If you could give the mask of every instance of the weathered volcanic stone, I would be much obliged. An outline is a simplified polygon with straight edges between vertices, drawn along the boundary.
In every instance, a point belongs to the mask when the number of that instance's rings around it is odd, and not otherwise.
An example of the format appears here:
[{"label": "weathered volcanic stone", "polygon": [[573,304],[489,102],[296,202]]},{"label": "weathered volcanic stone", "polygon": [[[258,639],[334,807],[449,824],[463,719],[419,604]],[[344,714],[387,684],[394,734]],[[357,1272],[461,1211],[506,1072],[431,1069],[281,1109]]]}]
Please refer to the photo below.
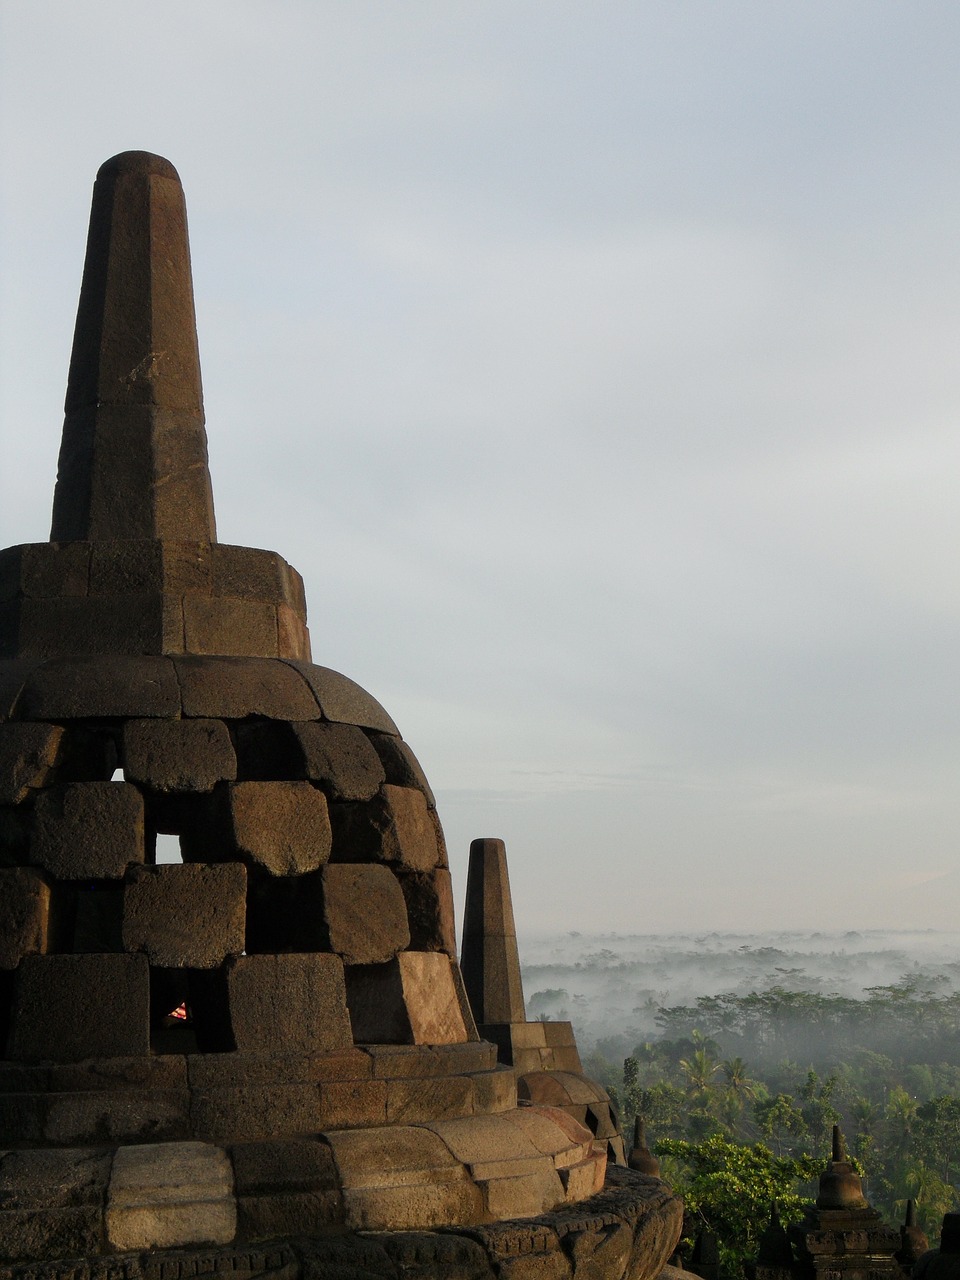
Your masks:
[{"label": "weathered volcanic stone", "polygon": [[319,1053],[352,1046],[344,983],[343,963],[338,956],[319,953],[241,956],[228,964],[225,974],[227,1003],[233,1044],[240,1051],[274,1052],[282,1044],[284,1053]]},{"label": "weathered volcanic stone", "polygon": [[0,1160],[0,1260],[13,1261],[52,1257],[94,1255],[98,1252],[102,1226],[102,1206],[110,1168],[110,1154],[100,1151],[66,1149],[54,1151],[39,1150],[5,1151]]},{"label": "weathered volcanic stone", "polygon": [[303,755],[303,776],[321,785],[324,791],[334,800],[363,801],[371,799],[385,780],[385,773],[377,754],[366,735],[357,726],[322,722],[308,722],[291,726]]},{"label": "weathered volcanic stone", "polygon": [[386,781],[392,785],[416,788],[423,792],[430,808],[435,808],[435,799],[423,769],[413,751],[402,738],[389,734],[374,732],[370,734],[370,740],[376,751],[386,773]]},{"label": "weathered volcanic stone", "polygon": [[144,808],[142,795],[134,785],[117,782],[84,782],[42,793],[37,799],[35,824],[31,844],[31,860],[60,879],[75,880],[85,878],[118,878],[123,876],[128,866],[144,860]]},{"label": "weathered volcanic stone", "polygon": [[456,955],[454,906],[450,873],[443,867],[428,873],[399,870],[398,877],[406,904],[412,949],[418,951],[444,951],[451,955]]},{"label": "weathered volcanic stone", "polygon": [[326,798],[308,782],[247,782],[232,785],[229,790],[228,803],[234,841],[239,852],[275,875],[297,875],[318,869],[330,856],[332,836]]},{"label": "weathered volcanic stone", "polygon": [[210,589],[210,568],[211,546],[208,542],[152,539],[112,540],[85,544],[65,544],[90,546],[89,595],[94,596],[113,596],[131,593],[137,594],[182,596],[187,593],[207,593]]},{"label": "weathered volcanic stone", "polygon": [[65,543],[47,542],[14,546],[0,551],[0,600],[6,601],[21,598],[31,599],[68,596],[83,597],[88,593],[91,551],[91,544],[87,542],[71,542]]},{"label": "weathered volcanic stone", "polygon": [[472,1010],[480,1025],[499,1023],[521,1023],[525,1021],[525,1013],[518,950],[504,843],[497,839],[478,839],[471,842],[461,960],[461,970]]},{"label": "weathered volcanic stone", "polygon": [[112,655],[108,658],[100,656],[75,656],[54,659],[35,665],[24,682],[17,704],[18,718],[22,720],[57,720],[83,718],[176,717],[180,712],[180,689],[171,659],[160,656]]},{"label": "weathered volcanic stone", "polygon": [[188,596],[183,599],[183,625],[184,647],[190,654],[278,656],[278,636],[276,606],[268,602]]},{"label": "weathered volcanic stone", "polygon": [[47,1059],[54,1062],[74,1062],[93,1057],[131,1056],[149,1053],[149,967],[145,955],[26,955],[18,968],[8,1052],[13,1060]]},{"label": "weathered volcanic stone", "polygon": [[410,936],[403,893],[394,874],[385,865],[337,864],[325,867],[322,873],[324,918],[327,927],[330,949],[340,955],[347,965],[377,964],[388,961],[409,944]]},{"label": "weathered volcanic stone", "polygon": [[14,970],[25,955],[44,953],[47,949],[50,902],[50,888],[44,879],[31,867],[0,868],[0,969]]},{"label": "weathered volcanic stone", "polygon": [[66,415],[54,502],[52,540],[148,538],[214,539],[215,529],[203,424],[202,397],[183,193],[176,170],[166,161],[137,152],[115,157],[100,168],[95,186],[66,401]]},{"label": "weathered volcanic stone", "polygon": [[246,869],[241,863],[220,863],[140,867],[131,872],[124,890],[122,937],[125,951],[144,951],[152,965],[163,967],[213,968],[223,962],[228,955],[238,955],[244,950],[244,932]]},{"label": "weathered volcanic stone", "polygon": [[[287,665],[299,672],[316,697],[325,719],[335,722],[357,725],[399,735],[399,731],[390,716],[374,697],[349,678],[333,670],[305,662],[287,660]],[[289,719],[309,719],[309,716],[290,716]]]},{"label": "weathered volcanic stone", "polygon": [[157,791],[209,792],[217,782],[233,780],[236,776],[236,759],[227,728],[222,721],[206,719],[164,720],[130,720],[124,725],[122,742],[124,773],[127,780],[147,785]]},{"label": "weathered volcanic stone", "polygon": [[201,1142],[172,1142],[120,1147],[114,1158],[107,1196],[106,1227],[108,1242],[116,1250],[165,1248],[205,1243],[220,1244],[231,1242],[236,1234],[236,1206],[233,1190],[233,1171],[226,1153],[217,1147]]},{"label": "weathered volcanic stone", "polygon": [[407,869],[428,873],[445,860],[434,815],[428,810],[425,797],[420,791],[386,784],[375,799],[364,804],[336,804],[330,812],[334,827],[334,861],[380,861],[397,864]]},{"label": "weathered volcanic stone", "polygon": [[319,708],[307,682],[290,664],[263,657],[206,657],[184,656],[173,659],[180,686],[184,716],[236,719],[258,716],[281,720],[304,721],[318,716]]},{"label": "weathered volcanic stone", "polygon": [[15,611],[15,652],[53,658],[79,653],[105,656],[177,653],[184,651],[183,603],[176,597],[129,594],[115,597],[57,598],[20,601],[0,608]]},{"label": "weathered volcanic stone", "polygon": [[245,1238],[264,1238],[321,1233],[342,1222],[343,1212],[338,1176],[329,1145],[316,1141],[275,1141],[235,1145],[231,1152],[234,1167],[240,1235]]},{"label": "weathered volcanic stone", "polygon": [[30,790],[43,787],[56,760],[63,733],[61,726],[39,723],[13,723],[0,724],[0,805],[17,805],[29,795]]},{"label": "weathered volcanic stone", "polygon": [[466,1041],[468,1037],[448,957],[441,953],[426,953],[406,951],[387,964],[352,966],[347,969],[347,992],[354,1037],[358,1043],[447,1044]]}]

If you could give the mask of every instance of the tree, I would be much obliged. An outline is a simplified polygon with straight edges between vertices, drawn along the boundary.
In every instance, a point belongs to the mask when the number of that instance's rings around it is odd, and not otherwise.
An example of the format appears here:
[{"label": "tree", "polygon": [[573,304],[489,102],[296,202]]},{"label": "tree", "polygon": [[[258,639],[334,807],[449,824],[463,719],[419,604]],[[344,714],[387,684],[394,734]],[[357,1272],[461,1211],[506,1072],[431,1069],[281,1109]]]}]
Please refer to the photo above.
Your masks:
[{"label": "tree", "polygon": [[754,1107],[754,1117],[761,1135],[774,1145],[778,1158],[783,1158],[785,1149],[795,1145],[789,1140],[806,1136],[807,1128],[801,1109],[795,1107],[789,1095],[778,1093],[774,1098],[758,1101]]},{"label": "tree", "polygon": [[764,1144],[742,1145],[716,1134],[699,1143],[663,1138],[655,1144],[656,1153],[664,1161],[664,1174],[685,1201],[685,1231],[689,1236],[702,1224],[717,1233],[720,1248],[721,1268],[725,1280],[739,1280],[744,1274],[744,1263],[754,1257],[760,1237],[769,1220],[771,1205],[775,1203],[785,1223],[799,1219],[804,1202],[800,1189],[819,1174],[821,1163],[808,1156],[789,1158],[778,1157]]}]

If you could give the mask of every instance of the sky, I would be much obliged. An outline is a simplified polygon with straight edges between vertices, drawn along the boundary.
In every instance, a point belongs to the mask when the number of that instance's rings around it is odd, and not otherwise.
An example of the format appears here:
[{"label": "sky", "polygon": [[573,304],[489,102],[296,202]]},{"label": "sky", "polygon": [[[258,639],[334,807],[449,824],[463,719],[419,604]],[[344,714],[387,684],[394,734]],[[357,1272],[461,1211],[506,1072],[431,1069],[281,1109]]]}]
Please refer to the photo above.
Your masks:
[{"label": "sky", "polygon": [[350,675],[387,706],[433,782],[460,900],[470,839],[505,838],[520,932],[954,928],[960,889],[960,503],[960,163],[960,10],[954,0],[590,0],[378,0],[97,0],[3,0],[0,13],[0,545],[46,540],[92,182],[102,161],[128,148],[159,152],[177,165],[187,196],[211,464],[220,541],[277,549],[305,576],[314,660]]}]

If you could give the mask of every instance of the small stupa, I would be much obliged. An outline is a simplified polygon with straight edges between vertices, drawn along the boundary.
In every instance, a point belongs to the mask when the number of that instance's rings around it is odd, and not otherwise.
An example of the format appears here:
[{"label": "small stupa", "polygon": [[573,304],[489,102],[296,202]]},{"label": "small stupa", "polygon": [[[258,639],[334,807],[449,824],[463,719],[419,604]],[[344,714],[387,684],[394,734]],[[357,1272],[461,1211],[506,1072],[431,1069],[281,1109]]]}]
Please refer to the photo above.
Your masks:
[{"label": "small stupa", "polygon": [[[312,663],[302,579],[277,553],[217,543],[207,452],[183,191],[171,163],[135,151],[108,160],[97,176],[69,379],[50,541],[0,553],[0,1280],[180,1280],[197,1275],[282,1280],[573,1278],[646,1280],[660,1271],[679,1238],[681,1205],[659,1181],[629,1170],[605,1092],[583,1076],[570,1025],[526,1022],[502,843],[478,841],[472,863],[462,972],[456,955],[452,888],[435,800],[418,762],[383,706],[347,677]],[[178,861],[157,860],[158,839],[173,837]]]},{"label": "small stupa", "polygon": [[808,1208],[802,1221],[789,1229],[789,1237],[797,1254],[797,1280],[875,1280],[888,1280],[901,1274],[895,1255],[900,1246],[899,1232],[886,1225],[866,1199],[860,1177],[847,1153],[841,1128],[835,1124],[832,1134],[832,1155],[821,1176],[816,1202]]}]

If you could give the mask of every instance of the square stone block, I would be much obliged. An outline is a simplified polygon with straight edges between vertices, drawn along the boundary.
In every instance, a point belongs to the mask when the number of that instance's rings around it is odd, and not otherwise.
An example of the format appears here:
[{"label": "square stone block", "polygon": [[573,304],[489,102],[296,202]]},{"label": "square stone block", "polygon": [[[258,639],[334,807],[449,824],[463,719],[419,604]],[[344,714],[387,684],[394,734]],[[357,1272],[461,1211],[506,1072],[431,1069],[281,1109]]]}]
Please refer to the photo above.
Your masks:
[{"label": "square stone block", "polygon": [[55,1062],[73,1062],[92,1057],[120,1057],[149,1054],[149,966],[145,955],[26,955],[17,972],[8,1054],[14,1060],[49,1060]]},{"label": "square stone block", "polygon": [[185,649],[192,654],[278,657],[278,630],[275,604],[221,597],[186,596],[183,600],[183,621]]},{"label": "square stone block", "polygon": [[332,841],[330,821],[325,796],[308,782],[244,782],[230,785],[228,796],[229,813],[236,850],[274,875],[300,875],[317,869],[329,859]]},{"label": "square stone block", "polygon": [[78,541],[61,543],[51,542],[13,546],[0,552],[0,599],[28,598],[32,599],[68,596],[82,596],[87,595],[91,546],[89,542]]},{"label": "square stone block", "polygon": [[390,734],[371,732],[370,739],[386,771],[386,780],[389,784],[422,790],[431,809],[436,807],[434,795],[421,765],[409,745],[400,737]]},{"label": "square stone block", "polygon": [[244,948],[246,869],[241,863],[177,864],[138,868],[131,872],[124,889],[122,937],[124,950],[145,952],[152,965],[173,968],[212,968],[222,963],[228,955],[239,955]]},{"label": "square stone block", "polygon": [[124,595],[112,597],[68,597],[20,601],[19,606],[17,652],[51,658],[80,654],[122,655],[160,654],[184,651],[182,603],[178,598],[160,595]]},{"label": "square stone block", "polygon": [[25,955],[42,954],[47,950],[50,903],[50,888],[39,873],[28,867],[0,868],[0,969],[14,970]]},{"label": "square stone block", "polygon": [[238,1195],[258,1195],[307,1190],[335,1190],[340,1184],[330,1147],[321,1141],[278,1141],[246,1143],[235,1145],[231,1151]]},{"label": "square stone block", "polygon": [[173,659],[180,688],[184,716],[235,719],[259,716],[275,719],[305,721],[317,716],[320,708],[306,680],[288,663],[262,657],[204,657],[187,655]]},{"label": "square stone block", "polygon": [[426,799],[420,791],[385,784],[376,799],[363,804],[336,804],[330,812],[334,827],[334,861],[384,861],[413,871],[430,872],[444,860],[434,815],[428,810]]},{"label": "square stone block", "polygon": [[[262,1195],[239,1195],[237,1199],[238,1225],[238,1237],[243,1240],[273,1240],[291,1236],[300,1237],[327,1234],[344,1222],[343,1194],[338,1190],[305,1190]],[[283,1272],[273,1274],[276,1280],[292,1280],[292,1275]]]},{"label": "square stone block", "polygon": [[520,1177],[510,1175],[491,1178],[483,1183],[485,1204],[488,1214],[495,1219],[511,1219],[519,1217],[533,1217],[548,1212],[564,1200],[564,1188],[558,1172],[544,1163],[540,1168],[525,1173]]},{"label": "square stone block", "polygon": [[83,782],[43,793],[38,797],[31,847],[31,861],[43,867],[58,879],[77,880],[87,878],[105,879],[122,877],[130,864],[144,861],[144,808],[142,795],[133,784],[117,782]]},{"label": "square stone block", "polygon": [[242,956],[231,962],[226,971],[227,997],[232,1038],[237,1051],[276,1052],[279,1046],[284,1053],[320,1053],[353,1045],[344,982],[343,962],[337,956],[320,953],[297,953],[293,954]]},{"label": "square stone block", "polygon": [[187,593],[207,593],[210,589],[210,560],[212,547],[210,543],[152,539],[110,540],[92,542],[91,551],[89,591],[91,595],[108,596],[145,593],[165,594],[180,597]]},{"label": "square stone block", "polygon": [[455,1222],[472,1222],[483,1218],[482,1190],[469,1180],[454,1183],[432,1185],[426,1181],[411,1186],[387,1186],[358,1190],[345,1190],[343,1195],[347,1227],[356,1230],[428,1230]]},{"label": "square stone block", "polygon": [[380,1080],[349,1080],[345,1081],[321,1081],[319,1088],[321,1104],[321,1128],[325,1131],[335,1129],[384,1124],[387,1118],[387,1082]]},{"label": "square stone block", "polygon": [[71,656],[39,664],[25,681],[17,706],[18,717],[23,720],[57,720],[91,717],[118,718],[155,716],[174,717],[180,714],[181,694],[172,660],[162,656],[137,656],[113,654],[107,659],[95,656]]},{"label": "square stone block", "polygon": [[262,549],[215,543],[211,547],[212,587],[214,596],[279,604],[284,603],[306,620],[306,606],[302,577],[276,552]]},{"label": "square stone block", "polygon": [[291,726],[302,752],[302,775],[321,786],[332,800],[366,801],[374,796],[385,779],[384,769],[376,752],[364,732],[356,726],[323,722],[305,722]]},{"label": "square stone block", "polygon": [[224,1143],[294,1138],[319,1132],[323,1127],[322,1103],[316,1083],[294,1083],[228,1088],[195,1089],[191,1096],[191,1128],[193,1136],[203,1140]]},{"label": "square stone block", "polygon": [[347,969],[347,992],[355,1042],[359,1043],[444,1044],[465,1042],[468,1038],[452,973],[450,958],[444,954],[404,951],[388,964],[352,966]]},{"label": "square stone block", "polygon": [[222,721],[206,719],[167,720],[150,719],[129,721],[123,727],[123,766],[126,779],[162,792],[209,792],[217,782],[233,780],[236,776],[236,759],[228,729]]},{"label": "square stone block", "polygon": [[330,1132],[328,1138],[344,1189],[413,1185],[420,1183],[455,1183],[465,1181],[466,1174],[462,1164],[444,1140],[430,1129],[416,1126],[393,1125],[385,1128],[369,1128]]},{"label": "square stone block", "polygon": [[330,949],[340,955],[347,965],[379,964],[388,961],[409,944],[410,936],[403,893],[396,877],[389,868],[378,864],[330,864],[322,870],[323,909]]},{"label": "square stone block", "polygon": [[26,799],[31,790],[43,787],[56,761],[63,733],[63,728],[51,724],[11,722],[0,724],[0,805],[15,805]]},{"label": "square stone block", "polygon": [[463,1042],[468,1038],[449,958],[446,954],[405,951],[397,957],[404,997],[413,1035],[413,1042],[419,1044],[446,1044]]},{"label": "square stone block", "polygon": [[[298,672],[306,682],[316,699],[325,720],[356,725],[398,735],[399,731],[388,713],[367,691],[347,677],[333,670],[306,662],[286,660],[288,666]],[[312,718],[312,714],[287,716],[292,720],[306,720]]]},{"label": "square stone block", "polygon": [[410,1078],[387,1080],[387,1122],[412,1124],[440,1119],[471,1115],[474,1110],[475,1093],[472,1080],[466,1076],[441,1076],[422,1079]]},{"label": "square stone block", "polygon": [[293,608],[285,604],[278,604],[277,610],[278,654],[279,658],[288,658],[309,663],[311,659],[311,648],[309,630]]},{"label": "square stone block", "polygon": [[398,877],[405,900],[411,937],[411,948],[418,951],[444,951],[451,955],[456,955],[456,939],[453,894],[450,873],[443,867],[428,873],[399,870]]},{"label": "square stone block", "polygon": [[224,1244],[233,1241],[236,1231],[236,1206],[233,1189],[233,1171],[225,1150],[201,1142],[174,1142],[121,1147],[115,1155],[107,1194],[106,1230],[109,1243],[116,1250],[140,1250],[202,1244]]}]

